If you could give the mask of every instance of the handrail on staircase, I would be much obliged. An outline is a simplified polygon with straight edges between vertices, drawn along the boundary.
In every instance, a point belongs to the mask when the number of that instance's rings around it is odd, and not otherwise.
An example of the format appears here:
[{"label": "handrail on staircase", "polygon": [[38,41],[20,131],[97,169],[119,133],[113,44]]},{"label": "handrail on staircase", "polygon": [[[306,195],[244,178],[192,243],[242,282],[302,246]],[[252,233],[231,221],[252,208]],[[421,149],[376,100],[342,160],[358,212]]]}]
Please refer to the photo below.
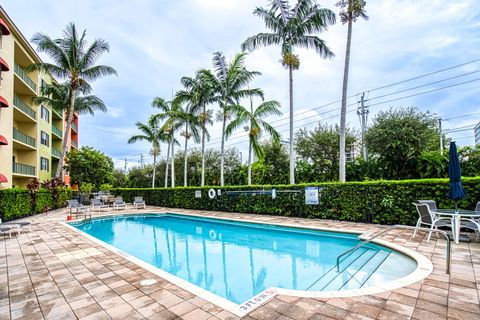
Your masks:
[{"label": "handrail on staircase", "polygon": [[[447,232],[440,230],[421,227],[417,227],[401,225],[393,225],[381,231],[370,238],[361,242],[357,245],[344,252],[337,257],[336,264],[337,272],[339,272],[339,267],[340,263],[356,250],[370,242],[381,235],[385,234],[394,229],[420,230],[430,232],[434,232],[442,234],[446,238],[447,242],[446,253],[446,273],[450,275],[450,265],[451,245],[451,241],[447,233]],[[348,255],[344,259],[340,260],[341,257],[346,256],[344,255]]]}]

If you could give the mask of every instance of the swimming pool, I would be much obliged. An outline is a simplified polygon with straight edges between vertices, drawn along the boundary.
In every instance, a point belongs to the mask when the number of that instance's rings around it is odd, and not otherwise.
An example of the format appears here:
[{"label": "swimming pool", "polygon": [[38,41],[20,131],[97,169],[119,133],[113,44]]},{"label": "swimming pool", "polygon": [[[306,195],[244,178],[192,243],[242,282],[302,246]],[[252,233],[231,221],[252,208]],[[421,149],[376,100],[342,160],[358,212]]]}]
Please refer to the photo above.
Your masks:
[{"label": "swimming pool", "polygon": [[71,225],[87,234],[188,282],[237,304],[241,303],[271,287],[296,290],[315,291],[348,290],[376,286],[407,276],[417,268],[417,261],[403,254],[377,244],[369,244],[359,249],[345,259],[340,266],[340,273],[336,269],[336,257],[359,243],[358,234],[330,232],[314,230],[172,214],[135,215],[111,216]]}]

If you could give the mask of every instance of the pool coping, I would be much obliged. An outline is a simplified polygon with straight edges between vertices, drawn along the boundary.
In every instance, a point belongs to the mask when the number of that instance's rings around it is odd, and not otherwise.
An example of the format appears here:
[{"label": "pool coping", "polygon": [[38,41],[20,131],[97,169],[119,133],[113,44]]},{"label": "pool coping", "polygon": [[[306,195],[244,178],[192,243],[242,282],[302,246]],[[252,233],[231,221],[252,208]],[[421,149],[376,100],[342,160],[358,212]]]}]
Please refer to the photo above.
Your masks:
[{"label": "pool coping", "polygon": [[[376,285],[365,288],[336,291],[310,291],[289,289],[272,287],[265,290],[240,304],[237,304],[209,291],[167,272],[144,261],[94,237],[72,226],[71,223],[82,223],[78,220],[66,222],[58,222],[62,225],[128,260],[166,280],[198,296],[203,299],[228,311],[240,317],[242,317],[248,314],[277,295],[286,295],[304,298],[345,298],[356,297],[381,293],[407,286],[422,280],[431,274],[433,270],[433,264],[428,258],[413,250],[385,240],[375,239],[372,242],[397,251],[415,260],[417,264],[417,268],[407,276],[388,282],[383,285]],[[178,212],[174,210],[155,212],[127,212],[120,214],[108,215],[100,215],[90,220],[98,220],[104,218],[119,216],[140,215],[151,215],[174,214],[195,217],[250,223],[264,225],[267,223],[245,218],[210,216],[206,217],[205,215],[192,213]],[[282,223],[276,222],[269,225],[271,225],[311,230],[354,234],[358,234],[360,239],[365,239],[369,234],[368,232],[311,226],[304,226],[292,223]]]}]

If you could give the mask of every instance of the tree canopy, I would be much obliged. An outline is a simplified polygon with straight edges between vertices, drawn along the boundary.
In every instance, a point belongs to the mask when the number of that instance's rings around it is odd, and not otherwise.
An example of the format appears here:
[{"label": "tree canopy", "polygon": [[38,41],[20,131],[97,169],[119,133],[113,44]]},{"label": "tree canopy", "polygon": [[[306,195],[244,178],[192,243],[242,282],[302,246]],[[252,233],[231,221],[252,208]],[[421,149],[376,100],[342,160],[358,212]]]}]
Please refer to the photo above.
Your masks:
[{"label": "tree canopy", "polygon": [[114,182],[113,171],[114,173],[114,167],[112,159],[103,153],[88,146],[84,146],[79,149],[74,149],[67,154],[67,158],[65,168],[69,173],[71,183],[80,185],[83,183],[93,183],[97,188],[102,184]]}]

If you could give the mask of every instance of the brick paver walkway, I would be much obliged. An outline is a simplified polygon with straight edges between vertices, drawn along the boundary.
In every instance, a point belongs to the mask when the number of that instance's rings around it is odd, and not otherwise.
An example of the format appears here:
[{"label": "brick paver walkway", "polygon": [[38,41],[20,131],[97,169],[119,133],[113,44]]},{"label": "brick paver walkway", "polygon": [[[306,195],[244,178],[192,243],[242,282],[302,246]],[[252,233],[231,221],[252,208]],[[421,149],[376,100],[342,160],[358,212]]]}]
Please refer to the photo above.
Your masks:
[{"label": "brick paver walkway", "polygon": [[[65,217],[64,210],[57,210],[46,215],[42,214],[24,219],[33,223],[33,230],[11,238],[0,236],[0,320],[9,319],[188,319],[194,320],[211,319],[240,319],[231,313],[143,269],[135,264],[59,224]],[[463,243],[453,246],[451,277],[445,274],[445,241],[434,238],[427,244],[422,232],[413,240],[410,232],[396,231],[382,238],[413,249],[430,258],[434,266],[434,272],[425,280],[403,288],[375,295],[344,299],[317,299],[277,296],[249,314],[244,319],[427,319],[480,319],[480,243]],[[320,220],[182,210],[175,209],[170,211],[198,213],[236,218],[246,217],[268,223],[288,223],[366,231],[376,231],[380,226]],[[151,286],[141,286],[140,281],[147,278],[156,279],[157,283]],[[149,207],[146,212],[157,212],[169,209]]]}]

